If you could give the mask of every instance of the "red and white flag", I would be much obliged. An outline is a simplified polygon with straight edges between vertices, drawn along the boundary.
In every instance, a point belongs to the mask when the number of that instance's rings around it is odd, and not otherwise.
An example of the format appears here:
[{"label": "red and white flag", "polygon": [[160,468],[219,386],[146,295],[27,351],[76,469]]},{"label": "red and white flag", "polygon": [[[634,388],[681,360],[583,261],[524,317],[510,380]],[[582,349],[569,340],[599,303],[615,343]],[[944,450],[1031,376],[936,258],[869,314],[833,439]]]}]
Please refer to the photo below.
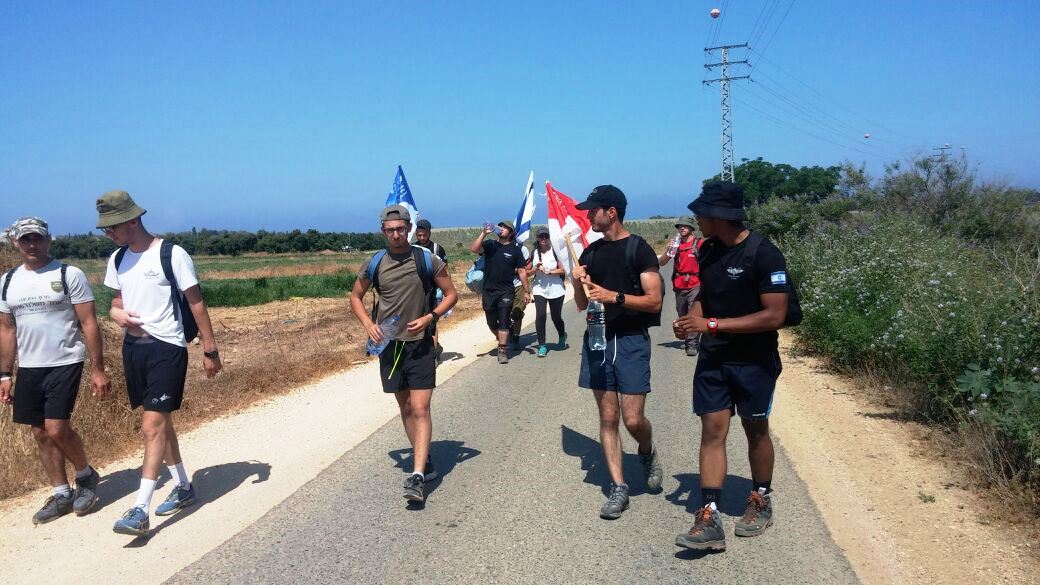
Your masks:
[{"label": "red and white flag", "polygon": [[554,189],[547,180],[546,187],[548,218],[548,228],[550,232],[550,240],[563,266],[567,271],[569,275],[577,258],[571,259],[569,249],[566,242],[569,237],[576,253],[578,257],[588,245],[604,236],[600,233],[593,231],[587,216],[587,212],[577,209],[577,203],[565,194]]}]

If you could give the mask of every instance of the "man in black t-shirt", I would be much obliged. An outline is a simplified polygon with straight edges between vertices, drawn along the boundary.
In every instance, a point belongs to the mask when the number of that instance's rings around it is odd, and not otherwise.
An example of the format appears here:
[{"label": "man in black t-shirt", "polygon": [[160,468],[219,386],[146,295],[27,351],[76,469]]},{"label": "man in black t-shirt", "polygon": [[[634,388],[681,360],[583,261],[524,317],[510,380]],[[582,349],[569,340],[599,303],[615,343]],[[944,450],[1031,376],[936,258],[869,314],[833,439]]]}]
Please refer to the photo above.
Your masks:
[{"label": "man in black t-shirt", "polygon": [[525,305],[531,302],[530,284],[527,277],[526,260],[520,247],[514,241],[515,230],[512,221],[504,220],[498,223],[498,240],[484,240],[492,230],[484,228],[469,248],[473,253],[483,255],[485,259],[482,303],[488,326],[498,339],[498,364],[508,364],[507,347],[511,325],[510,313],[513,307],[515,295],[514,278],[518,276],[525,291],[523,301]]},{"label": "man in black t-shirt", "polygon": [[582,254],[572,274],[575,288],[575,302],[579,310],[586,310],[591,300],[604,303],[606,322],[606,349],[591,350],[587,332],[583,345],[578,386],[593,390],[600,416],[600,437],[612,483],[607,500],[599,511],[602,518],[616,520],[629,505],[628,487],[623,478],[621,441],[618,420],[622,420],[636,442],[649,492],[660,492],[663,473],[652,438],[652,425],[644,415],[645,399],[650,390],[650,365],[651,345],[647,327],[657,325],[662,305],[662,289],[657,255],[645,241],[629,232],[622,224],[628,201],[622,191],[611,185],[603,185],[596,188],[577,208],[586,211],[593,230],[603,234],[603,238],[590,245]]},{"label": "man in black t-shirt", "polygon": [[701,333],[700,354],[693,382],[693,410],[701,419],[700,473],[703,507],[696,512],[695,524],[687,533],[677,536],[676,545],[696,549],[724,550],[726,545],[721,518],[716,508],[727,471],[726,440],[732,414],[739,414],[747,437],[753,484],[746,508],[734,531],[737,536],[760,536],[772,523],[771,484],[774,462],[774,451],[768,424],[776,380],[781,371],[776,332],[785,324],[788,299],[788,280],[784,256],[772,243],[747,229],[742,188],[732,183],[719,181],[706,183],[700,196],[688,206],[696,214],[698,227],[706,238],[699,255],[701,290],[690,313],[674,322],[673,329],[679,340],[691,333]]}]

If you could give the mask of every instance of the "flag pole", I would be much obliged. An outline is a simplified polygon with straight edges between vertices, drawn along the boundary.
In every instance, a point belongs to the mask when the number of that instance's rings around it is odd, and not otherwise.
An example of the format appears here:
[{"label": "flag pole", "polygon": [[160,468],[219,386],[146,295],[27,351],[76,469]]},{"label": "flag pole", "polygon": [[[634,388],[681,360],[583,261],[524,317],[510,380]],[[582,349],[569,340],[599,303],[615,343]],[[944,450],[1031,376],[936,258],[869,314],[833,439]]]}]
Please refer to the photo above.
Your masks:
[{"label": "flag pole", "polygon": [[[573,274],[573,268],[577,265],[578,259],[575,249],[571,240],[571,236],[569,232],[563,232],[564,238],[568,248],[571,264],[571,271]],[[588,285],[582,281],[582,287],[587,299],[589,295]]]}]

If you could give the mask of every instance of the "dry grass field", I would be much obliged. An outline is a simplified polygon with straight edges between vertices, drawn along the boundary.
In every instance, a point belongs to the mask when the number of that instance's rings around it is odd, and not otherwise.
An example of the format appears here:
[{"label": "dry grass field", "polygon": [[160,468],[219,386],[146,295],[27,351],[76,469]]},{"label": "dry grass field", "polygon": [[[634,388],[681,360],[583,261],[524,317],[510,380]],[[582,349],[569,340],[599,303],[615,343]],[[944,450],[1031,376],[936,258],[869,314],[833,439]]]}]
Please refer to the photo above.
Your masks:
[{"label": "dry grass field", "polygon": [[[216,337],[224,359],[225,370],[214,380],[207,380],[201,368],[201,347],[191,346],[185,401],[177,416],[177,429],[184,431],[229,414],[367,359],[363,351],[365,340],[344,296],[336,298],[311,298],[280,301],[252,307],[214,308],[210,310]],[[113,382],[111,394],[104,400],[91,396],[85,375],[72,422],[85,441],[91,461],[97,465],[123,457],[139,448],[139,413],[130,410],[125,390],[120,353],[122,332],[106,317],[107,308],[97,307],[104,333],[106,364]],[[18,495],[47,484],[28,427],[12,424],[9,406],[2,406],[0,416],[0,499]],[[240,273],[233,264],[209,271],[205,261],[200,262],[200,275],[204,281],[216,278],[262,277],[324,273],[331,266],[343,270],[343,261],[286,263],[279,256],[272,256],[265,262],[240,262]],[[452,275],[462,295],[452,317],[440,323],[446,329],[480,309],[480,298],[465,289],[463,276],[470,263],[463,261],[452,264]],[[10,248],[0,248],[0,268],[13,266],[17,262]],[[356,269],[362,258],[358,256],[350,268]],[[265,272],[264,263],[271,267]]]}]

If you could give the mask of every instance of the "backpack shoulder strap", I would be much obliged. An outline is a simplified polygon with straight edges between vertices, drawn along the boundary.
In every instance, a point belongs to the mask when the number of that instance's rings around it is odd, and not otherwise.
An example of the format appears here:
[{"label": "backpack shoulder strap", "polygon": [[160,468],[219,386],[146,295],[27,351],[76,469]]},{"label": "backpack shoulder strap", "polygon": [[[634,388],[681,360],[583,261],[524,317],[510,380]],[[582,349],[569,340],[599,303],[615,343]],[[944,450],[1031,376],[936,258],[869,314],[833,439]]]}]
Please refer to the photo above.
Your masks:
[{"label": "backpack shoulder strap", "polygon": [[69,295],[69,289],[67,281],[67,270],[69,265],[65,263],[62,263],[60,269],[60,276],[61,282],[65,296],[68,297]]},{"label": "backpack shoulder strap", "polygon": [[116,251],[115,256],[114,263],[117,270],[119,268],[127,250],[128,250],[128,246],[123,246]]},{"label": "backpack shoulder strap", "polygon": [[757,253],[764,239],[762,235],[753,231],[749,233],[746,242],[744,261],[745,267],[752,268],[757,255]]},{"label": "backpack shoulder strap", "polygon": [[431,253],[428,249],[418,246],[413,246],[412,249],[413,258],[415,262],[417,271],[424,288],[424,292],[428,294],[433,287],[432,260]]},{"label": "backpack shoulder strap", "polygon": [[642,238],[632,233],[629,237],[625,247],[625,260],[628,273],[630,279],[637,290],[641,290],[640,273],[637,272],[636,265],[636,257],[637,249]]},{"label": "backpack shoulder strap", "polygon": [[13,276],[17,269],[17,265],[16,267],[11,269],[6,273],[6,277],[3,285],[2,292],[2,301],[6,303],[7,299],[8,289]]},{"label": "backpack shoulder strap", "polygon": [[171,285],[171,293],[175,293],[180,294],[179,288],[172,267],[172,252],[174,244],[170,241],[165,239],[161,242],[160,251],[160,262],[164,275]]},{"label": "backpack shoulder strap", "polygon": [[378,267],[387,252],[386,248],[375,252],[370,260],[367,268],[366,275],[368,279],[372,284],[373,287],[378,291]]}]

